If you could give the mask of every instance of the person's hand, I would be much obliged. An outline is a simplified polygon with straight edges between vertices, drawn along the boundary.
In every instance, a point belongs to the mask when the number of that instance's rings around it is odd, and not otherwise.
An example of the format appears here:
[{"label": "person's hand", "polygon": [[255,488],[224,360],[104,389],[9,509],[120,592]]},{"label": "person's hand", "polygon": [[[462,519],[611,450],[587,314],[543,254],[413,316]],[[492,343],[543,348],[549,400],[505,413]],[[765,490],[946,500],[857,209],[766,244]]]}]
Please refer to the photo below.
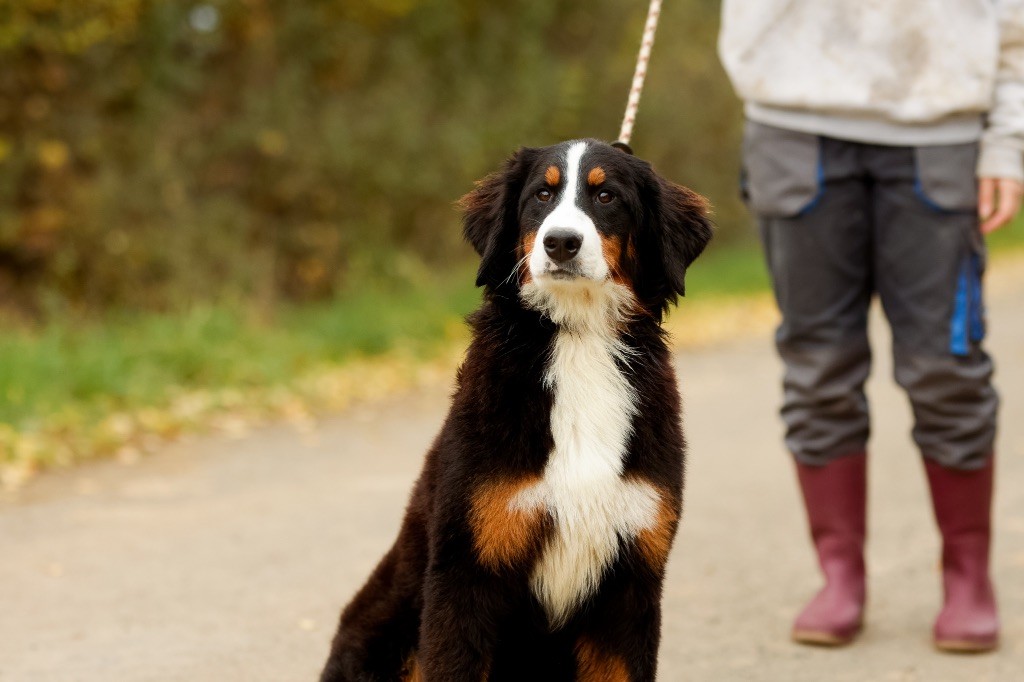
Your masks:
[{"label": "person's hand", "polygon": [[981,230],[983,234],[988,234],[1008,224],[1020,210],[1024,193],[1024,182],[1015,179],[988,177],[984,177],[979,179],[979,197],[978,206],[979,216],[982,221]]}]

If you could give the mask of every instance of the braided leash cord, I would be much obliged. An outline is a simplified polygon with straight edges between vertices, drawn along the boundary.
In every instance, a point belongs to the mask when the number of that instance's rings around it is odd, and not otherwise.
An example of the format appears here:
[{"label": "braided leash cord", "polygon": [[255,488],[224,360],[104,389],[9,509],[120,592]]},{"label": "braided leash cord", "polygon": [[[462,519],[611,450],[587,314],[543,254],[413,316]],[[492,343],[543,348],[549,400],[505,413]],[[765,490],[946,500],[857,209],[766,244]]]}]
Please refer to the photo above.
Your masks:
[{"label": "braided leash cord", "polygon": [[628,147],[631,138],[650,57],[662,4],[662,0],[651,0],[644,29],[635,72],[629,94],[625,113],[618,138],[618,141]]}]

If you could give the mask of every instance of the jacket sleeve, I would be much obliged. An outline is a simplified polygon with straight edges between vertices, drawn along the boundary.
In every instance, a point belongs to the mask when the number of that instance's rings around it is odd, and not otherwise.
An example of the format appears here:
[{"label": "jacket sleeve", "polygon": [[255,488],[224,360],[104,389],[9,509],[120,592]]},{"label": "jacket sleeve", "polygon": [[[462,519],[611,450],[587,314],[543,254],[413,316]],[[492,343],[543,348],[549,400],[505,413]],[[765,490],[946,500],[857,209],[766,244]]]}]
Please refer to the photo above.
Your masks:
[{"label": "jacket sleeve", "polygon": [[998,13],[1000,42],[999,59],[993,102],[981,142],[981,153],[978,164],[978,175],[982,177],[997,177],[1024,180],[1024,0],[997,0],[996,9]]}]

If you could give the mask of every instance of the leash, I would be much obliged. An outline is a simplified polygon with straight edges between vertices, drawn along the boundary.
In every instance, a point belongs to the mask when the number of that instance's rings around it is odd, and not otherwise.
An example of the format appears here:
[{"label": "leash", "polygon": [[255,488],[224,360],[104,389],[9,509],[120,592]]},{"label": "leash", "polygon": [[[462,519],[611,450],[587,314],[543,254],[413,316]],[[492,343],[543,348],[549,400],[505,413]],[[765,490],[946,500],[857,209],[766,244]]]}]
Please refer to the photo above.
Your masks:
[{"label": "leash", "polygon": [[635,71],[627,101],[626,109],[618,138],[618,142],[628,149],[645,80],[662,4],[662,0],[651,0],[642,38]]},{"label": "leash", "polygon": [[618,139],[614,146],[618,146],[631,154],[630,142],[647,71],[663,0],[651,0],[642,38],[636,66]]}]

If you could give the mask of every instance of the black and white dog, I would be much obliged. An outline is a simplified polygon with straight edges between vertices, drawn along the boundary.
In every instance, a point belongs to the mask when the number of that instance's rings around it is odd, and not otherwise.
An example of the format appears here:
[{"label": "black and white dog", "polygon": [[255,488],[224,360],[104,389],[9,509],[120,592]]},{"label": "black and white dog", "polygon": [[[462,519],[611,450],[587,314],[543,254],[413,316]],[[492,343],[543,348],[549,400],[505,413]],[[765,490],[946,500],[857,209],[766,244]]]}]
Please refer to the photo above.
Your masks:
[{"label": "black and white dog", "polygon": [[712,236],[705,201],[694,192],[658,177],[647,163],[597,140],[581,140],[538,149],[523,148],[463,199],[465,235],[481,257],[477,284],[486,287],[482,306],[469,319],[475,335],[460,371],[451,409],[415,486],[398,539],[343,614],[322,678],[323,682],[421,680],[430,682],[571,680],[609,682],[654,680],[660,634],[660,602],[664,569],[681,510],[684,447],[679,400],[670,354],[660,324],[667,307],[684,291],[684,273]]}]

